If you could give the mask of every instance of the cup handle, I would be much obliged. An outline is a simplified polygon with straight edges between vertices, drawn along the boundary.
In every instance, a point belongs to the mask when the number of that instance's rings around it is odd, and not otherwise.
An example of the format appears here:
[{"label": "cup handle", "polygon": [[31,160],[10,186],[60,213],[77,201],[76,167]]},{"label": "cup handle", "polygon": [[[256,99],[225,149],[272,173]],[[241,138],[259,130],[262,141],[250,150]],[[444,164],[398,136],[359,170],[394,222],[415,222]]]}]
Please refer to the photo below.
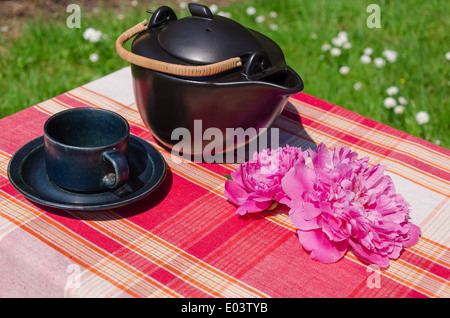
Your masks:
[{"label": "cup handle", "polygon": [[103,185],[107,188],[113,189],[121,186],[127,181],[129,174],[129,169],[128,162],[124,155],[116,149],[112,149],[104,152],[102,157],[112,165],[114,169],[114,173],[110,173],[106,175],[103,179]]}]

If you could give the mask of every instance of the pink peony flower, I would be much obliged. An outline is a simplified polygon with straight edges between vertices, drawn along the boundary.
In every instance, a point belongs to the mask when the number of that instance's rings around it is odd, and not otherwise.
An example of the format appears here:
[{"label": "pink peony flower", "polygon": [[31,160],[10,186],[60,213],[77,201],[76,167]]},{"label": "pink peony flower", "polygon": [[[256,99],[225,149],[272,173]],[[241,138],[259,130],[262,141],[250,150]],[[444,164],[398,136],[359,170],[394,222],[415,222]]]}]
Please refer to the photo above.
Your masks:
[{"label": "pink peony flower", "polygon": [[225,190],[224,194],[230,201],[239,206],[236,213],[242,215],[247,213],[258,212],[268,209],[275,202],[288,203],[289,199],[286,196],[282,188],[281,181],[287,172],[298,162],[304,162],[307,154],[299,148],[287,146],[276,150],[267,149],[255,154],[252,160],[247,161],[243,164],[231,174],[232,180],[228,180],[225,184]]},{"label": "pink peony flower", "polygon": [[282,181],[282,187],[290,200],[289,205],[291,209],[289,215],[292,222],[297,228],[298,237],[302,245],[310,254],[312,258],[324,263],[331,263],[341,259],[350,247],[357,256],[384,269],[389,268],[389,260],[398,258],[402,249],[417,244],[421,230],[417,226],[408,222],[409,206],[402,196],[396,192],[393,182],[389,176],[384,175],[384,167],[380,165],[368,166],[369,158],[357,159],[358,154],[347,147],[336,149],[330,154],[324,144],[319,144],[317,153],[309,150],[313,168],[308,167],[304,162],[299,162],[287,173]]}]

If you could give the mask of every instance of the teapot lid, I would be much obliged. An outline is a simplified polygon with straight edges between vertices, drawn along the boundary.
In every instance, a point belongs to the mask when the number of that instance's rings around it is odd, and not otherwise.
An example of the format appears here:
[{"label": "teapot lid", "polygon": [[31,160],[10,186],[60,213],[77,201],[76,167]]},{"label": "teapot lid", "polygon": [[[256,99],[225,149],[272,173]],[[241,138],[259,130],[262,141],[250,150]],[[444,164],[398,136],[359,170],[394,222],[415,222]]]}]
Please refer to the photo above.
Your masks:
[{"label": "teapot lid", "polygon": [[230,19],[217,15],[213,15],[208,7],[190,3],[189,9],[192,16],[178,20],[170,24],[159,33],[158,38],[159,43],[164,50],[178,59],[195,64],[209,64],[250,53],[260,48],[260,46],[253,34],[246,28],[240,24]]},{"label": "teapot lid", "polygon": [[178,19],[172,9],[166,6],[161,7],[154,12],[148,26],[148,32],[143,32],[134,39],[131,50],[139,55],[168,62],[189,65],[198,65],[214,63],[235,57],[242,57],[246,58],[256,51],[264,51],[266,59],[270,60],[267,65],[276,65],[285,64],[284,56],[278,45],[269,38],[230,19],[217,15],[213,15],[208,7],[190,2],[189,9],[191,16]]}]

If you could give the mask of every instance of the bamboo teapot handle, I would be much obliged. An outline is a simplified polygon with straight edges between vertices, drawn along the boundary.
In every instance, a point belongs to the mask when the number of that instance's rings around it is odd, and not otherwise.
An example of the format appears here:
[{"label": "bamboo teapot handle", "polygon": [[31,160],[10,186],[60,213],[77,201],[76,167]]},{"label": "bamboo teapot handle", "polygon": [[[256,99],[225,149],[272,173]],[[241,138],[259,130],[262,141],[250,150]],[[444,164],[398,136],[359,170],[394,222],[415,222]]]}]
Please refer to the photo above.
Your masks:
[{"label": "bamboo teapot handle", "polygon": [[236,57],[221,61],[216,63],[196,66],[191,66],[168,63],[138,55],[129,51],[124,48],[125,43],[136,35],[143,31],[147,30],[147,20],[144,20],[121,34],[116,41],[116,51],[121,58],[133,64],[156,71],[173,75],[189,77],[203,77],[217,74],[242,66],[242,62],[240,57]]}]

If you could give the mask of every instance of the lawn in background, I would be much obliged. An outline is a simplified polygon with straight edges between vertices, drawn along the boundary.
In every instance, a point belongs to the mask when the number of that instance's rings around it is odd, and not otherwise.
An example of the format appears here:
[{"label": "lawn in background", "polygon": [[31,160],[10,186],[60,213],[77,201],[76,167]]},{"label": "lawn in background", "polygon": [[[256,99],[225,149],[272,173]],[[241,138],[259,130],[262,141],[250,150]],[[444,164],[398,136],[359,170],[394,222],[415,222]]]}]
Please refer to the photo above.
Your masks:
[{"label": "lawn in background", "polygon": [[[217,14],[228,15],[233,19],[272,38],[283,49],[288,64],[299,73],[305,83],[304,92],[349,109],[370,118],[450,149],[449,123],[450,57],[445,54],[450,51],[449,26],[449,4],[447,0],[437,0],[418,2],[414,0],[396,1],[351,1],[317,0],[313,1],[293,0],[274,1],[270,0],[233,1],[225,7],[215,6],[215,1],[202,1],[211,6]],[[149,16],[144,10],[158,8],[158,3],[142,1],[124,1],[120,7],[109,7],[106,1],[95,9],[82,10],[80,29],[66,27],[66,19],[69,14],[64,11],[55,18],[49,19],[45,12],[38,14],[18,31],[8,31],[0,24],[4,32],[0,32],[0,117],[4,117],[129,65],[118,57],[115,51],[115,40],[120,33]],[[381,28],[368,28],[367,19],[372,12],[367,12],[367,8],[372,2],[380,6]],[[184,3],[167,1],[180,18],[189,15]],[[89,27],[102,32],[99,39],[86,40],[86,31]],[[420,125],[415,116],[422,111],[429,115],[429,121]]]}]

